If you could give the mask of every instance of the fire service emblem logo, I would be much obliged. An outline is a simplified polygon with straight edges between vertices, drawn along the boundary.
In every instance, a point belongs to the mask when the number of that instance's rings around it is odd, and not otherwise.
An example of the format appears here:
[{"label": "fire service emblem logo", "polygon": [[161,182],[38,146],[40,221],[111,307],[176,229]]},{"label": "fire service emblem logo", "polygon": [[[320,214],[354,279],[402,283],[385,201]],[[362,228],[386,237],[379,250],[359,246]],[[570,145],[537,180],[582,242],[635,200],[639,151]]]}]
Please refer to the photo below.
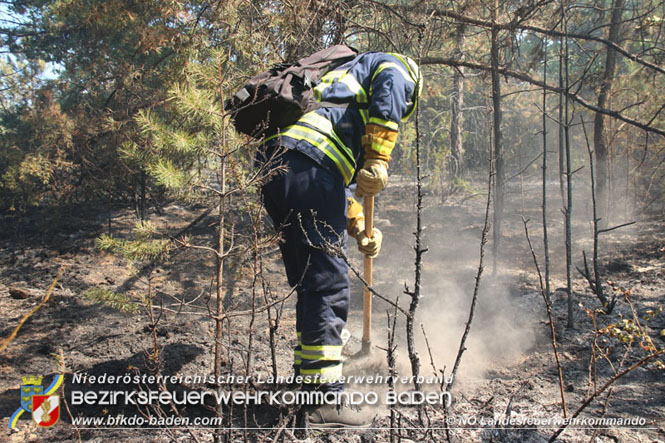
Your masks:
[{"label": "fire service emblem logo", "polygon": [[56,375],[52,383],[44,390],[42,383],[43,377],[30,375],[22,377],[22,383],[20,387],[20,407],[12,415],[9,422],[9,428],[14,429],[20,416],[25,412],[32,414],[33,419],[38,426],[45,427],[50,427],[57,423],[60,417],[60,413],[59,396],[53,395],[61,385],[63,381],[63,375]]},{"label": "fire service emblem logo", "polygon": [[39,395],[33,395],[33,407],[32,416],[34,421],[38,426],[45,427],[50,427],[57,423],[60,417],[59,396]]}]

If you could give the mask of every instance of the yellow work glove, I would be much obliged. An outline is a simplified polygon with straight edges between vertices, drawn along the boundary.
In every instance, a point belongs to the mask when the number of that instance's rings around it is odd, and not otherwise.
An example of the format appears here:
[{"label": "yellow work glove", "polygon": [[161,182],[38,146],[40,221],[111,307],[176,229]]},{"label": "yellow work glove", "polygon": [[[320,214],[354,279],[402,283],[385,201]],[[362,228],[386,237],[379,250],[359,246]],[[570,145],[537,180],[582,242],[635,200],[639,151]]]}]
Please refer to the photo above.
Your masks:
[{"label": "yellow work glove", "polygon": [[356,195],[359,197],[366,197],[374,196],[384,189],[388,180],[388,165],[385,161],[377,159],[367,159],[364,163],[363,167],[358,173],[356,180]]},{"label": "yellow work glove", "polygon": [[360,230],[359,228],[359,224],[362,223],[362,229],[364,229],[364,221],[363,206],[352,197],[347,197],[347,231],[349,235],[355,238]]},{"label": "yellow work glove", "polygon": [[364,219],[357,222],[355,226],[355,232],[351,235],[356,239],[359,251],[366,256],[370,258],[375,258],[380,252],[382,241],[382,234],[379,229],[375,228],[373,230],[373,235],[370,239],[365,230],[365,224]]},{"label": "yellow work glove", "polygon": [[380,230],[374,227],[373,232],[373,236],[369,238],[364,229],[360,232],[357,238],[359,251],[369,258],[373,258],[377,257],[380,251],[382,243],[382,234]]},{"label": "yellow work glove", "polygon": [[347,197],[347,230],[350,236],[356,239],[359,251],[368,257],[373,258],[377,256],[381,248],[382,234],[378,229],[374,228],[373,237],[369,238],[365,231],[365,220],[363,212],[363,206],[351,197]]}]

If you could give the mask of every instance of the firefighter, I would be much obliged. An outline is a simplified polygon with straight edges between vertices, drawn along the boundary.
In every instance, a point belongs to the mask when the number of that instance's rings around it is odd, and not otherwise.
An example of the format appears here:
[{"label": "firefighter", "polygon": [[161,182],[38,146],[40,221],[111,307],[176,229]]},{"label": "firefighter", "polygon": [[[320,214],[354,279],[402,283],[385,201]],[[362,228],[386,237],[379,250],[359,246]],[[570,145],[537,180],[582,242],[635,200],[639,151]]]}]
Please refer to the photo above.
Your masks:
[{"label": "firefighter", "polygon": [[[260,152],[264,159],[280,151],[277,163],[287,166],[285,174],[275,174],[262,190],[266,210],[281,234],[280,248],[289,284],[297,287],[296,319],[297,345],[294,351],[294,370],[304,378],[303,388],[327,391],[342,391],[344,385],[338,380],[342,375],[342,334],[349,308],[349,286],[348,267],[343,259],[330,252],[326,245],[340,245],[346,249],[347,236],[355,237],[360,252],[372,258],[379,254],[382,238],[381,232],[375,228],[371,239],[365,231],[362,207],[352,196],[349,186],[355,183],[357,197],[375,196],[386,186],[391,155],[400,127],[414,112],[423,85],[417,64],[408,57],[396,53],[367,52],[325,74],[314,90],[316,101],[332,104],[303,115],[297,123],[285,128],[278,134],[267,137]],[[309,413],[310,425],[357,426],[368,424],[349,408],[330,408],[322,405]]]}]

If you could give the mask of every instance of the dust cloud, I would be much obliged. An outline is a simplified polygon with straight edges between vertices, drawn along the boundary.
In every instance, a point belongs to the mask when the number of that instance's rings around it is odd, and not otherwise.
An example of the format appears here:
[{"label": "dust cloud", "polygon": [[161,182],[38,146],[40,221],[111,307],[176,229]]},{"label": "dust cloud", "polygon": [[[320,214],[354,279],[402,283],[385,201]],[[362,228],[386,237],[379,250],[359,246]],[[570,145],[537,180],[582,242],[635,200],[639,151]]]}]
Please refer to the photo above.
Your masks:
[{"label": "dust cloud", "polygon": [[[454,214],[450,209],[436,208],[434,213],[425,214],[424,220],[428,224],[424,241],[429,250],[424,257],[422,288],[415,329],[416,343],[421,365],[421,374],[428,376],[434,374],[423,332],[424,327],[435,367],[439,370],[445,369],[445,374],[450,376],[469,314],[478,265],[481,223],[470,224],[469,214]],[[499,372],[503,366],[517,362],[535,343],[535,316],[523,302],[523,294],[517,294],[514,285],[518,275],[498,269],[495,278],[492,274],[491,246],[487,244],[485,254],[485,268],[481,283],[474,317],[457,377],[459,382],[484,378],[490,370]],[[383,228],[385,242],[381,259],[376,261],[374,282],[378,292],[390,299],[400,298],[400,305],[407,310],[411,298],[404,293],[405,283],[412,288],[414,276],[412,223],[404,219],[404,223],[393,222]],[[373,344],[386,348],[387,332],[386,312],[393,310],[386,302],[375,301],[373,328]],[[397,354],[399,375],[411,375],[406,342],[405,319],[400,314],[397,326]],[[385,352],[381,351],[381,358],[385,367]]]},{"label": "dust cloud", "polygon": [[[458,373],[458,380],[479,378],[484,377],[488,370],[500,370],[502,366],[518,360],[534,343],[534,335],[529,315],[511,296],[507,285],[490,283],[491,277],[486,277],[485,282],[481,284],[475,313]],[[442,370],[445,365],[449,374],[452,369],[469,314],[473,290],[454,280],[447,280],[442,275],[437,282],[433,282],[432,286],[436,288],[428,291],[432,296],[423,299],[419,319],[426,333],[436,367]],[[424,369],[431,367],[429,355],[422,331],[419,329],[417,343]]]}]

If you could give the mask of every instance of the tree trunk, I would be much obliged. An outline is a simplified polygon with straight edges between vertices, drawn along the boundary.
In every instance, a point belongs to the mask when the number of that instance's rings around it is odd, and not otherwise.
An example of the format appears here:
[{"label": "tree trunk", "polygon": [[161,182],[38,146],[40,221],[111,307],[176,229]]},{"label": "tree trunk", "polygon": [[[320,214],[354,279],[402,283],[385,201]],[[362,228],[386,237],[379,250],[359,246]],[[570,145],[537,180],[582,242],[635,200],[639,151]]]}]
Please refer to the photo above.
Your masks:
[{"label": "tree trunk", "polygon": [[225,236],[225,230],[224,230],[226,210],[226,199],[225,195],[226,189],[226,158],[222,156],[220,168],[220,181],[221,191],[219,213],[218,217],[219,225],[217,236],[217,253],[216,298],[215,321],[214,372],[216,378],[221,375],[221,369],[223,365],[222,354],[223,322],[224,307],[223,304],[223,283]]},{"label": "tree trunk", "polygon": [[[559,168],[558,173],[559,177],[560,191],[562,203],[565,209],[566,204],[565,191],[565,183],[564,176],[565,166],[564,131],[564,101],[566,98],[564,90],[564,76],[563,72],[564,46],[564,37],[560,37],[559,42],[559,86],[560,90],[559,97],[559,105],[558,112],[559,116],[558,133]],[[563,4],[561,7],[561,14],[563,18]]]},{"label": "tree trunk", "polygon": [[[542,141],[543,145],[542,176],[542,213],[543,235],[543,241],[545,272],[545,291],[544,295],[548,304],[551,302],[550,273],[549,241],[548,234],[547,201],[548,172],[547,131],[547,90],[543,88],[542,105]],[[543,82],[547,83],[548,53],[548,40],[546,36],[543,42],[544,55],[543,74]]]},{"label": "tree trunk", "polygon": [[[609,178],[608,174],[609,166],[609,149],[605,136],[605,120],[604,115],[596,112],[594,120],[594,150],[596,158],[596,179],[598,210],[601,226],[607,226],[609,222],[609,198],[608,194]],[[598,97],[598,107],[605,108],[610,95],[616,66],[616,51],[611,47],[607,46],[605,69],[602,76],[602,81]],[[614,0],[612,10],[608,39],[611,43],[617,43],[621,27],[621,18],[624,8],[625,0]]]},{"label": "tree trunk", "polygon": [[[456,164],[447,166],[451,177],[460,177],[465,167],[464,151],[462,135],[463,121],[462,109],[464,101],[464,68],[460,67],[455,70],[453,85],[453,92],[451,100],[451,153]],[[456,43],[456,47],[454,57],[459,60],[464,60],[465,35],[466,25],[461,23],[457,28]]]},{"label": "tree trunk", "polygon": [[[573,302],[572,277],[572,212],[573,208],[572,179],[571,146],[570,141],[569,101],[567,93],[563,101],[563,118],[560,124],[563,124],[565,160],[566,196],[564,213],[565,219],[566,274],[568,306],[567,321],[567,329],[574,329]],[[563,38],[563,44],[562,59],[560,63],[563,67],[563,79],[565,87],[565,91],[569,92],[569,48],[567,38]],[[566,9],[567,6],[562,3],[561,10],[564,33],[568,32],[567,24]]]},{"label": "tree trunk", "polygon": [[[496,265],[498,257],[498,253],[501,236],[504,205],[505,172],[504,167],[503,148],[501,126],[502,117],[501,104],[501,89],[499,67],[498,28],[494,25],[491,32],[491,63],[492,69],[491,73],[492,85],[493,121],[493,130],[495,174],[495,194],[494,207],[493,240],[494,269],[496,272]],[[499,5],[499,1],[495,0],[492,13],[492,18],[493,24],[496,24]]]}]

